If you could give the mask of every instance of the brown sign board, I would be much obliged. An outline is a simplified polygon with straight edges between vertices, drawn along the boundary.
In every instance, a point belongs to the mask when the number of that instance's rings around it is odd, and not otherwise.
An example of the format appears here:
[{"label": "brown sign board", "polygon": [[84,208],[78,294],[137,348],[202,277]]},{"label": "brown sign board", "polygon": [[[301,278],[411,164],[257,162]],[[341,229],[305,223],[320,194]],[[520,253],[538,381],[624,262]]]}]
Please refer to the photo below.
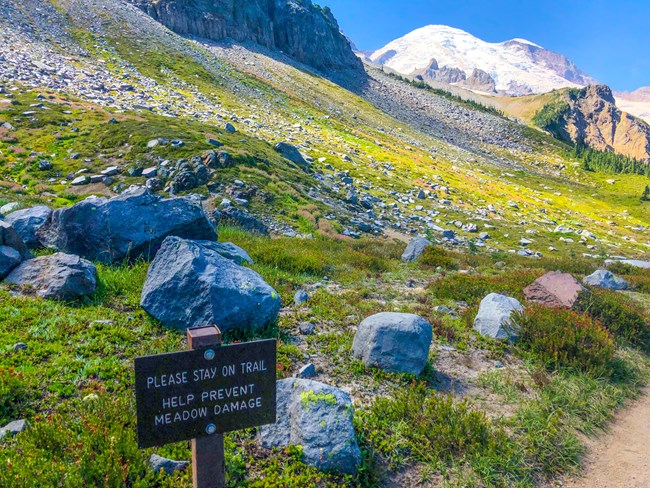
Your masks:
[{"label": "brown sign board", "polygon": [[223,346],[208,347],[173,353],[135,358],[135,377],[137,412],[138,442],[140,449],[180,441],[205,437],[209,435],[274,423],[276,419],[276,340],[262,340],[253,342]]}]

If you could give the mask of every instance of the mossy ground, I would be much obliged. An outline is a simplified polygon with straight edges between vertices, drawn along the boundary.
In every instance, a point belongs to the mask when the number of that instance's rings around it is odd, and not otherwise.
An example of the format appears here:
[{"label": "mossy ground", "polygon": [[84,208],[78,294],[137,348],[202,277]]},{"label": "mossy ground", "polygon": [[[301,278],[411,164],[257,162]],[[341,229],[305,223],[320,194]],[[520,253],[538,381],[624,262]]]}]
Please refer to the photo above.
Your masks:
[{"label": "mossy ground", "polygon": [[[404,470],[424,479],[436,479],[455,486],[532,486],[541,479],[576,470],[583,450],[579,435],[597,433],[625,402],[636,395],[650,374],[650,361],[642,352],[621,348],[606,374],[595,375],[575,369],[549,369],[541,356],[477,336],[468,323],[474,306],[486,291],[503,291],[519,297],[522,289],[545,270],[565,269],[581,275],[591,272],[590,261],[548,260],[531,270],[530,261],[515,256],[453,255],[461,270],[437,272],[425,263],[403,264],[399,259],[401,246],[389,240],[334,241],[326,238],[307,240],[297,248],[289,238],[272,239],[256,237],[234,229],[221,228],[221,238],[246,247],[257,262],[254,267],[286,298],[299,288],[321,282],[306,306],[287,306],[277,325],[252,334],[228,333],[227,341],[273,336],[279,340],[279,375],[292,375],[308,360],[318,364],[319,379],[348,388],[356,404],[355,424],[364,455],[364,467],[357,477],[329,476],[301,464],[299,448],[266,452],[255,443],[254,430],[227,435],[228,486],[377,486]],[[146,461],[151,452],[179,459],[190,458],[186,442],[141,452],[136,447],[132,363],[136,356],[184,349],[184,334],[165,329],[139,309],[139,298],[148,263],[113,267],[99,266],[101,284],[95,296],[81,302],[61,303],[19,296],[3,290],[0,308],[0,423],[16,418],[28,417],[32,427],[20,436],[2,441],[0,485],[9,486],[189,486],[188,473],[167,477],[149,473]],[[434,349],[429,365],[421,377],[383,373],[366,367],[351,357],[352,329],[366,315],[385,310],[418,312],[434,323],[436,344],[456,347],[455,362],[449,363],[444,351]],[[295,329],[305,319],[317,324],[317,335],[301,338]],[[461,312],[458,318],[440,316],[432,306],[445,302]],[[445,374],[465,387],[454,395],[440,381]],[[289,258],[278,258],[278,249],[293,250]],[[27,343],[27,350],[13,351],[16,342]],[[497,358],[507,366],[501,370],[493,366]]]}]

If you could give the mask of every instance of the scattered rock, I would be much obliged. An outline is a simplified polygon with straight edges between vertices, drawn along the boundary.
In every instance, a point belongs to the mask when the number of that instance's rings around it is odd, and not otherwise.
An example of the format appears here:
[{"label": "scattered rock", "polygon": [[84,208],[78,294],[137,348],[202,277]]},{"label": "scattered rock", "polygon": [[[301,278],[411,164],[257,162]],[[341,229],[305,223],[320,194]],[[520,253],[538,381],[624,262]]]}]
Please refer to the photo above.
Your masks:
[{"label": "scattered rock", "polygon": [[400,313],[384,312],[369,317],[362,321],[355,335],[352,348],[354,357],[362,360],[365,365],[382,369],[390,372],[407,373],[418,375],[422,372],[426,364],[432,339],[432,326],[424,319],[417,315]]},{"label": "scattered rock", "polygon": [[478,313],[473,324],[474,329],[483,335],[496,339],[511,339],[517,336],[518,330],[517,325],[511,322],[511,316],[513,312],[520,312],[525,309],[518,300],[499,294],[493,293],[486,296],[481,302]]},{"label": "scattered rock", "polygon": [[418,259],[424,251],[431,243],[427,239],[420,237],[418,237],[411,240],[408,245],[401,258],[405,262],[412,262]]},{"label": "scattered rock", "polygon": [[310,296],[308,294],[305,290],[300,290],[295,293],[294,298],[294,303],[297,305],[301,305],[309,300]]},{"label": "scattered rock", "polygon": [[247,212],[231,206],[227,206],[219,210],[214,210],[213,217],[217,224],[221,222],[232,224],[245,230],[262,235],[269,235],[269,227],[263,222]]},{"label": "scattered rock", "polygon": [[14,269],[22,262],[22,258],[19,252],[15,249],[8,246],[0,246],[0,279],[4,279]]},{"label": "scattered rock", "polygon": [[572,308],[578,299],[580,293],[585,289],[572,275],[558,271],[547,273],[525,289],[524,294],[527,301],[544,305],[550,307],[565,307]]},{"label": "scattered rock", "polygon": [[140,258],[151,259],[156,253],[164,239],[171,235],[192,239],[217,240],[216,231],[199,204],[185,198],[175,198],[163,199],[144,188],[136,188],[126,191],[121,195],[110,199],[94,197],[90,197],[68,208],[55,210],[47,223],[37,231],[37,236],[47,247],[78,255],[91,260],[108,264],[122,261],[126,259],[133,260]]},{"label": "scattered rock", "polygon": [[56,253],[52,255],[38,257],[25,261],[12,271],[7,277],[5,281],[34,291],[40,297],[49,299],[68,300],[90,295],[94,293],[97,285],[97,270],[92,263],[75,255]]},{"label": "scattered rock", "polygon": [[614,275],[614,274],[609,271],[600,269],[583,279],[583,283],[593,286],[615,290],[626,290],[628,287],[628,283],[623,279]]},{"label": "scattered rock", "polygon": [[322,470],[350,474],[355,474],[361,465],[361,452],[356,440],[353,424],[353,406],[348,394],[337,388],[315,381],[304,379],[288,378],[277,382],[277,423],[261,427],[259,435],[262,446],[266,448],[283,447],[290,445],[298,445],[302,447],[303,462]]},{"label": "scattered rock", "polygon": [[218,243],[208,241],[193,241],[169,236],[163,243],[149,269],[141,298],[141,306],[151,315],[167,326],[182,330],[217,323],[223,332],[233,328],[257,329],[276,320],[281,306],[280,296],[253,270],[238,265],[221,255]]},{"label": "scattered rock", "polygon": [[298,376],[301,378],[311,378],[317,375],[315,367],[313,363],[309,363],[301,368],[299,371]]},{"label": "scattered rock", "polygon": [[25,420],[21,419],[21,420],[12,421],[0,429],[0,440],[6,436],[14,436],[26,430],[28,425]]},{"label": "scattered rock", "polygon": [[176,472],[185,471],[189,465],[189,461],[176,461],[165,458],[160,456],[156,454],[152,454],[149,460],[149,464],[152,470],[156,473],[160,472],[162,469],[167,475],[171,475]]},{"label": "scattered rock", "polygon": [[0,246],[6,246],[15,249],[20,255],[22,259],[28,259],[32,257],[27,247],[17,231],[10,223],[4,221],[0,221]]},{"label": "scattered rock", "polygon": [[36,233],[50,218],[52,211],[49,207],[41,205],[30,208],[15,211],[6,217],[5,220],[12,225],[23,241],[28,248],[33,249],[41,247],[41,244]]},{"label": "scattered rock", "polygon": [[314,323],[310,322],[303,322],[299,324],[299,332],[303,335],[313,335],[315,332],[316,326]]},{"label": "scattered rock", "polygon": [[284,142],[280,142],[274,146],[274,150],[290,161],[294,162],[296,164],[300,167],[304,169],[310,167],[304,157],[296,147],[288,143]]}]

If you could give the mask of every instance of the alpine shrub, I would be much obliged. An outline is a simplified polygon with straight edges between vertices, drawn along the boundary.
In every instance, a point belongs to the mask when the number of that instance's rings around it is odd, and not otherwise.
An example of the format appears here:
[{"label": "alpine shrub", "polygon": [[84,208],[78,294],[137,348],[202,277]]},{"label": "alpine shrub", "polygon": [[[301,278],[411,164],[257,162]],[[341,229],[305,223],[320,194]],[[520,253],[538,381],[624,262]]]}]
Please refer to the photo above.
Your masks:
[{"label": "alpine shrub", "polygon": [[606,372],[615,352],[615,344],[607,330],[599,323],[591,318],[568,309],[554,309],[533,305],[515,316],[514,320],[520,327],[519,345],[523,350],[527,351],[553,369],[565,367],[577,369],[592,373],[599,374]]}]

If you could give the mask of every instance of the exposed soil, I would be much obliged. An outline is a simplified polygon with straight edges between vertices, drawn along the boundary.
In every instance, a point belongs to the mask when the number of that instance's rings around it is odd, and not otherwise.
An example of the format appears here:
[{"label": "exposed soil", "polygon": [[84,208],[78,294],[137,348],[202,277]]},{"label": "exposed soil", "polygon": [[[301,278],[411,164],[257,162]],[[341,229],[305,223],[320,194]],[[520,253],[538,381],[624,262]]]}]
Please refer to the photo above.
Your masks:
[{"label": "exposed soil", "polygon": [[610,431],[604,436],[593,441],[590,446],[590,453],[586,462],[584,474],[582,478],[565,482],[564,486],[570,488],[645,488],[650,487],[650,388],[646,388],[645,395],[629,408],[619,414]]}]

